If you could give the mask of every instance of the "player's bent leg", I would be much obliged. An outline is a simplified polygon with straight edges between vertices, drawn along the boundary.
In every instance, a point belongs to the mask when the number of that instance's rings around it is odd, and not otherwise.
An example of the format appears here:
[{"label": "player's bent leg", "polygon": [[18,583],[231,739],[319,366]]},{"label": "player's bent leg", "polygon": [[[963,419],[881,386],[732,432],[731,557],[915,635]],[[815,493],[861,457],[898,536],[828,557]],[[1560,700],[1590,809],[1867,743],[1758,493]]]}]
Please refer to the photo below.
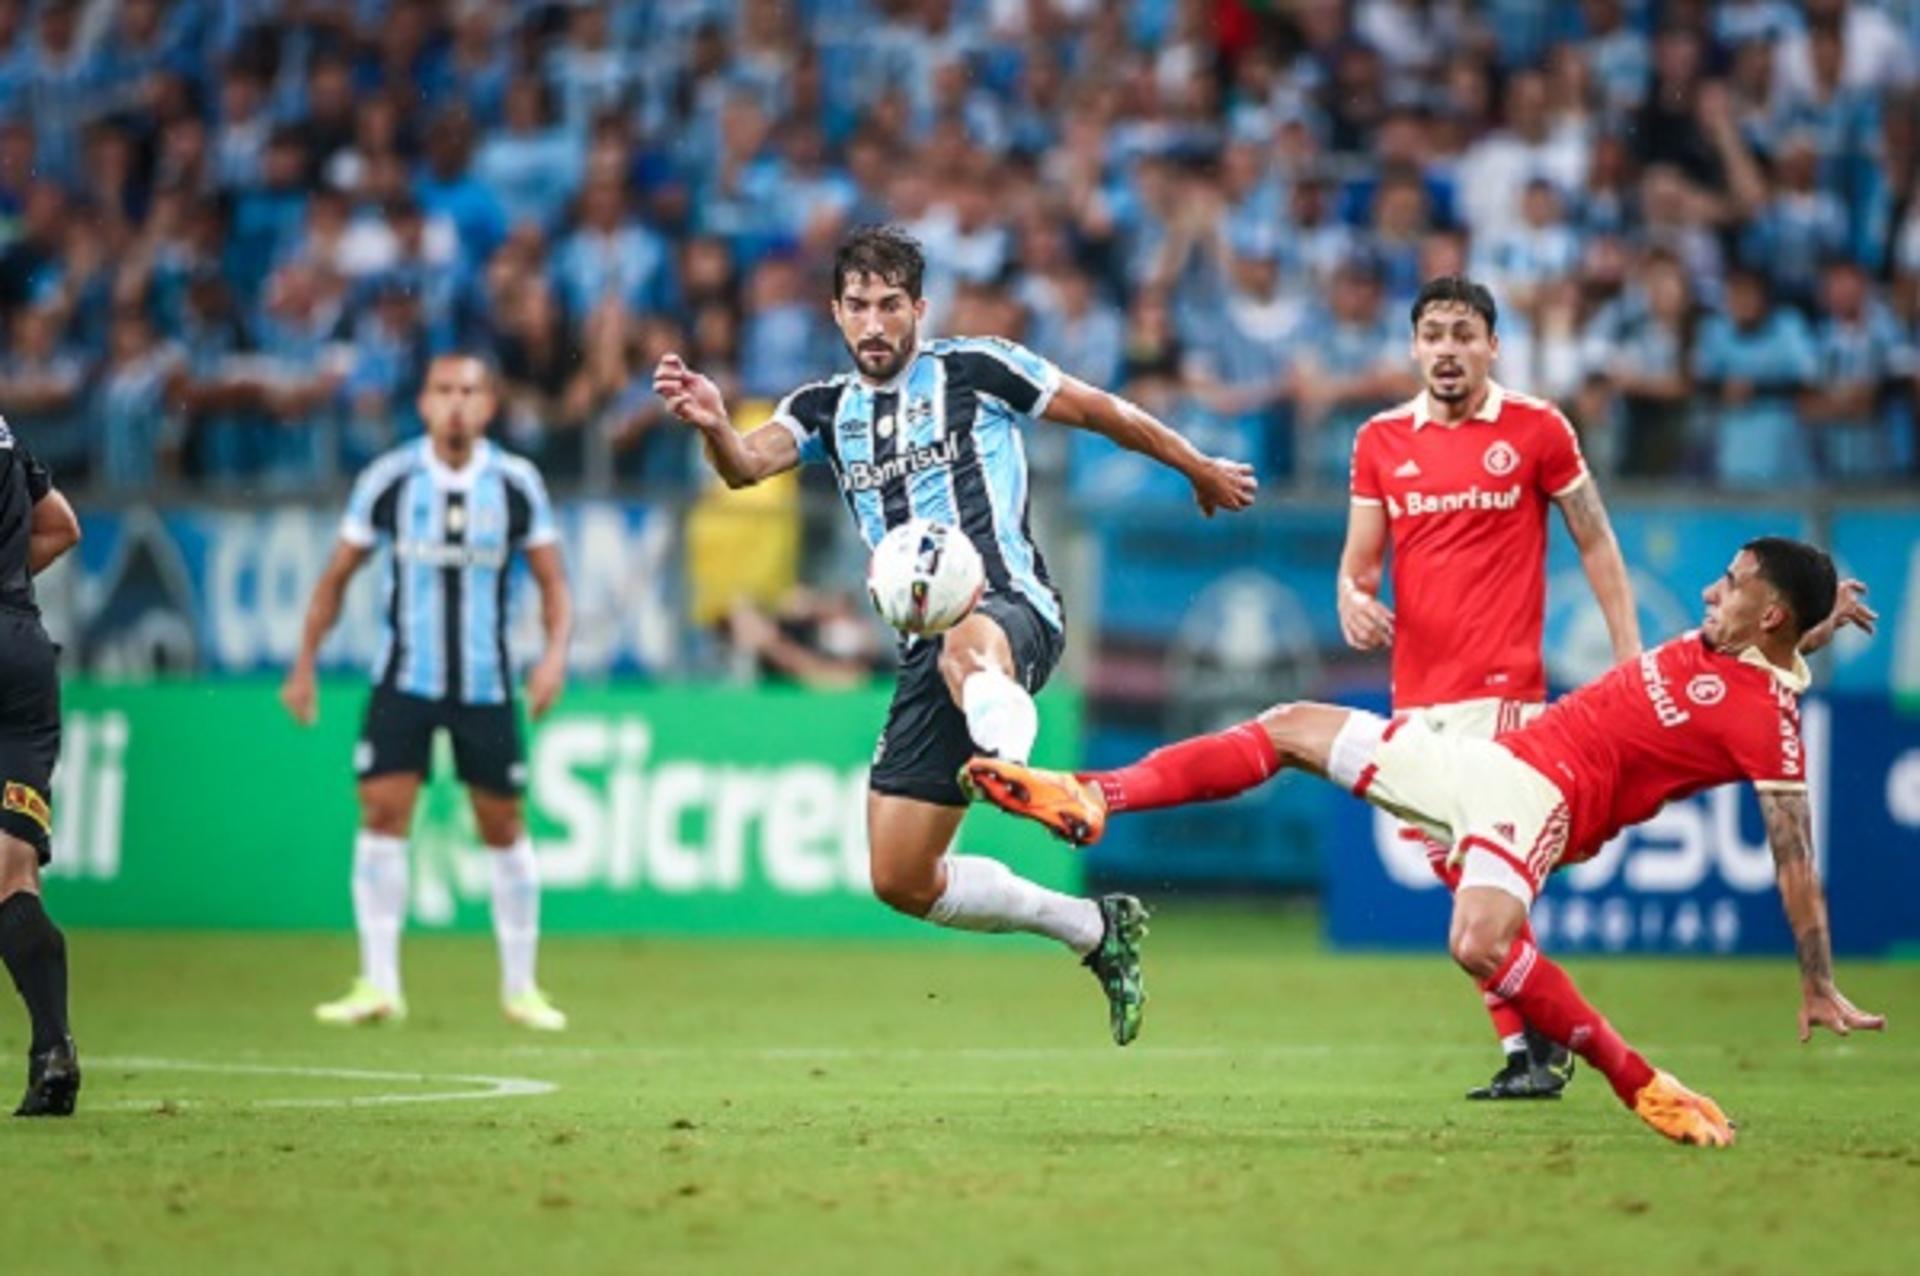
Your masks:
[{"label": "player's bent leg", "polygon": [[985,611],[976,611],[944,635],[937,668],[952,700],[964,713],[968,734],[980,753],[1021,763],[1027,762],[1038,732],[1038,712],[1031,695],[1018,679],[1012,643],[999,621]]},{"label": "player's bent leg", "polygon": [[1161,747],[1134,764],[1114,770],[1071,774],[1027,767],[997,759],[975,758],[966,771],[976,792],[1010,813],[1039,822],[1066,841],[1087,846],[1100,839],[1110,813],[1148,810],[1233,797],[1268,780],[1287,764],[1324,774],[1332,742],[1350,711],[1334,706],[1301,704],[1276,707],[1258,720]]},{"label": "player's bent leg", "polygon": [[479,834],[490,855],[492,917],[500,959],[502,1008],[509,1021],[538,1031],[563,1031],[569,1021],[536,983],[536,967],[540,928],[540,881],[538,860],[525,829],[523,800],[516,794],[494,792],[470,785],[469,795]]},{"label": "player's bent leg", "polygon": [[[1458,962],[1481,980],[1482,987],[1512,1002],[1532,1026],[1578,1054],[1606,1077],[1619,1099],[1653,1129],[1676,1141],[1703,1146],[1726,1146],[1734,1142],[1734,1126],[1712,1100],[1688,1090],[1667,1073],[1655,1071],[1582,996],[1564,970],[1540,952],[1512,921],[1518,901],[1498,899],[1506,893],[1495,887],[1471,885],[1476,865],[1469,861],[1460,899],[1467,902],[1468,917],[1461,919],[1458,905],[1451,944]],[[1487,974],[1487,955],[1501,933],[1512,935],[1506,952]]]},{"label": "player's bent leg", "polygon": [[1109,1002],[1110,1029],[1117,1043],[1127,1045],[1138,1033],[1146,997],[1138,953],[1147,912],[1132,896],[1112,895],[1096,900],[1065,895],[1022,878],[996,859],[948,853],[966,809],[876,791],[868,797],[870,872],[876,897],[896,910],[950,928],[983,932],[1026,932],[1047,936],[1067,946],[1096,975]]},{"label": "player's bent leg", "polygon": [[357,787],[362,823],[356,836],[352,876],[352,899],[360,953],[360,973],[346,996],[315,1007],[317,1021],[334,1026],[368,1025],[404,1019],[407,1013],[400,978],[399,943],[408,904],[408,835],[423,776],[411,770],[364,776]]},{"label": "player's bent leg", "polygon": [[40,849],[20,838],[0,832],[0,956],[28,1011],[30,1026],[27,1087],[14,1115],[24,1117],[64,1117],[73,1113],[81,1083],[81,1073],[68,1022],[66,949],[64,937],[48,916],[40,895]]}]

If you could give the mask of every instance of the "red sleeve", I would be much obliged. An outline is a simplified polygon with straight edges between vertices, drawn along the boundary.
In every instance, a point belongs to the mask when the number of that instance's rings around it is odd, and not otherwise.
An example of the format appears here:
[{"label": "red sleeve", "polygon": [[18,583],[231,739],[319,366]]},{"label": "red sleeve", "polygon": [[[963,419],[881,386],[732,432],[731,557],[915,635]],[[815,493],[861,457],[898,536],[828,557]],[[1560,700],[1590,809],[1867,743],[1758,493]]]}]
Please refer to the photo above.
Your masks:
[{"label": "red sleeve", "polygon": [[1558,498],[1574,488],[1588,473],[1577,435],[1567,418],[1557,409],[1549,408],[1546,413],[1546,421],[1543,431],[1544,442],[1542,462],[1538,471],[1542,488],[1551,497]]},{"label": "red sleeve", "polygon": [[1797,697],[1771,686],[1754,696],[1752,709],[1731,720],[1727,746],[1742,774],[1761,790],[1797,790],[1806,788],[1806,763]]},{"label": "red sleeve", "polygon": [[1374,440],[1375,432],[1364,424],[1355,435],[1350,470],[1350,496],[1355,501],[1376,505],[1384,503],[1384,494],[1378,479]]}]

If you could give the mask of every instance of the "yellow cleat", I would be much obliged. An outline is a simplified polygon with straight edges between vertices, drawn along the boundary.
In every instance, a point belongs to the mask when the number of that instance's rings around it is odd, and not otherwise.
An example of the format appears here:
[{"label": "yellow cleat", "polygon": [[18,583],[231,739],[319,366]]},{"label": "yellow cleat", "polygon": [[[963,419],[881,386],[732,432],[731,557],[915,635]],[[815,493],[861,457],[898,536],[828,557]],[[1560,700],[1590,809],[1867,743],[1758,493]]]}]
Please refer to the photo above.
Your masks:
[{"label": "yellow cleat", "polygon": [[534,988],[503,1002],[503,1012],[510,1022],[538,1031],[555,1032],[564,1031],[568,1025],[568,1017],[552,1004],[543,991]]},{"label": "yellow cleat", "polygon": [[383,992],[364,979],[357,979],[349,993],[339,1000],[321,1004],[314,1009],[314,1016],[320,1023],[337,1026],[354,1026],[404,1020],[407,1013],[403,998]]},{"label": "yellow cleat", "polygon": [[968,788],[1004,811],[1039,822],[1062,839],[1078,846],[1091,845],[1102,837],[1107,816],[1106,800],[1098,787],[1067,772],[1043,770],[995,758],[977,757],[968,763],[962,772]]},{"label": "yellow cleat", "polygon": [[1638,1091],[1633,1106],[1637,1116],[1659,1133],[1677,1142],[1706,1147],[1729,1147],[1735,1142],[1735,1128],[1719,1106],[1709,1097],[1692,1092],[1666,1071],[1656,1071],[1654,1078]]}]

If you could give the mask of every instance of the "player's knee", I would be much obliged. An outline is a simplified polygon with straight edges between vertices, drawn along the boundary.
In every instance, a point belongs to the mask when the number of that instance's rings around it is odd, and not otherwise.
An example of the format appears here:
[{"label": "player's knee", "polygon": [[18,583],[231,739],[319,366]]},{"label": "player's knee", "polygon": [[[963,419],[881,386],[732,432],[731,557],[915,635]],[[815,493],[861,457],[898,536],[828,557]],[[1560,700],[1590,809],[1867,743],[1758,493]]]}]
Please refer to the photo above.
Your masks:
[{"label": "player's knee", "polygon": [[925,865],[894,865],[876,862],[871,867],[872,890],[879,900],[894,910],[913,917],[926,917],[940,895],[936,875]]},{"label": "player's knee", "polygon": [[25,842],[13,838],[0,836],[0,902],[22,892],[38,893],[39,889],[39,865],[37,851]]},{"label": "player's knee", "polygon": [[516,844],[524,833],[524,820],[516,810],[515,812],[476,818],[477,832],[483,844],[492,849],[505,850]]},{"label": "player's knee", "polygon": [[1300,732],[1303,725],[1299,711],[1306,706],[1294,701],[1273,706],[1258,714],[1257,721],[1266,732],[1275,749],[1283,757],[1292,757],[1300,741]]},{"label": "player's knee", "polygon": [[1476,916],[1456,919],[1450,935],[1450,952],[1457,964],[1468,973],[1481,980],[1491,977],[1499,968],[1511,943],[1511,936],[1507,935],[1497,919]]}]

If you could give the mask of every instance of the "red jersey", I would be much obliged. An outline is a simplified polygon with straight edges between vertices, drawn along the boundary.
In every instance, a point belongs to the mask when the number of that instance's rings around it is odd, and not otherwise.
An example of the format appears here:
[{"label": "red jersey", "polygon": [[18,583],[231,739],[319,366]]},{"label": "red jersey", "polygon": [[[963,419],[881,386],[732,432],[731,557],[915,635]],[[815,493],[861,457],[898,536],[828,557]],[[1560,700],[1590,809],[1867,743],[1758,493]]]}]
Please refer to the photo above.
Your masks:
[{"label": "red jersey", "polygon": [[1568,803],[1570,827],[1562,864],[1590,859],[1619,830],[1648,819],[1666,803],[1718,785],[1747,779],[1763,790],[1803,790],[1807,785],[1797,697],[1810,680],[1805,662],[1797,657],[1794,670],[1778,670],[1752,649],[1734,656],[1710,648],[1698,631],[1691,631],[1623,664],[1553,704],[1534,722],[1500,737],[1498,743],[1553,782]]},{"label": "red jersey", "polygon": [[1388,519],[1395,621],[1391,669],[1394,708],[1405,709],[1490,697],[1537,702],[1547,698],[1542,648],[1548,503],[1587,481],[1586,467],[1570,423],[1552,404],[1490,384],[1483,407],[1466,421],[1450,427],[1430,418],[1426,395],[1369,419],[1355,436],[1350,497],[1357,504],[1384,506]]}]

